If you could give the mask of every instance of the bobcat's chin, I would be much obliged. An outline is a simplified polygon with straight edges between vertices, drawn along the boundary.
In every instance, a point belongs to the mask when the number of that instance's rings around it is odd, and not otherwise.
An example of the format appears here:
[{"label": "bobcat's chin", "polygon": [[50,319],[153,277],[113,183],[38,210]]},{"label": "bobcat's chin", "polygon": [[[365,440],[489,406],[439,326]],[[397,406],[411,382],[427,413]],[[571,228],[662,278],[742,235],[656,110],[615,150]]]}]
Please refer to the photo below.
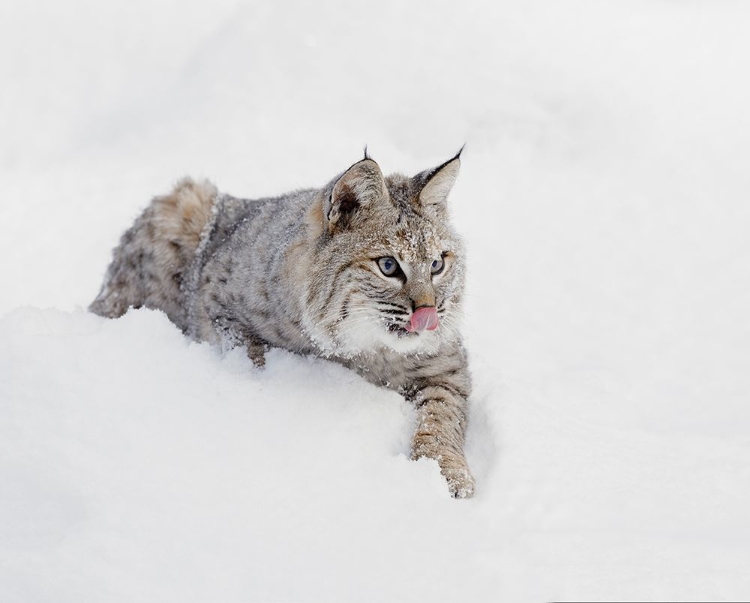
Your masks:
[{"label": "bobcat's chin", "polygon": [[438,333],[425,331],[421,332],[409,332],[404,330],[404,333],[399,332],[395,333],[389,332],[383,342],[385,346],[396,352],[403,354],[420,353],[432,353],[438,351],[440,340]]},{"label": "bobcat's chin", "polygon": [[400,354],[428,353],[437,351],[440,344],[440,330],[432,331],[410,332],[404,326],[378,321],[374,323],[360,321],[350,325],[341,325],[346,327],[340,331],[340,337],[344,348],[352,355],[357,355],[363,353],[375,353],[385,348],[389,349]]}]

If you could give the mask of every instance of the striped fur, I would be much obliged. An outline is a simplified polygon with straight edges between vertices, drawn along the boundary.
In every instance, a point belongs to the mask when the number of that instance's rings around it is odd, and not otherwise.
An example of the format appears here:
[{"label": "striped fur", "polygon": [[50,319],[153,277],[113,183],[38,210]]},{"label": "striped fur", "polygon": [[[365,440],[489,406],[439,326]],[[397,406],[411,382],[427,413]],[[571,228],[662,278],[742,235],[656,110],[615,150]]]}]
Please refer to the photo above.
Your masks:
[{"label": "striped fur", "polygon": [[[399,391],[418,408],[418,422],[412,442],[412,458],[427,457],[436,459],[454,497],[471,497],[475,485],[462,452],[471,384],[465,353],[458,330],[464,278],[464,254],[461,242],[447,220],[446,200],[461,162],[458,155],[442,165],[409,178],[397,173],[384,178],[377,163],[366,157],[320,189],[301,190],[276,198],[248,200],[221,194],[209,183],[183,179],[169,196],[157,197],[122,237],[99,295],[89,309],[108,318],[120,316],[131,306],[163,309],[172,321],[194,339],[213,342],[226,347],[243,346],[257,365],[262,365],[265,350],[270,346],[325,357],[346,365],[370,381]],[[435,331],[408,332],[405,328],[416,308],[435,305],[441,326]],[[401,269],[397,276],[386,277],[377,264],[381,257],[395,257]],[[431,262],[443,259],[444,269],[431,275]]]}]

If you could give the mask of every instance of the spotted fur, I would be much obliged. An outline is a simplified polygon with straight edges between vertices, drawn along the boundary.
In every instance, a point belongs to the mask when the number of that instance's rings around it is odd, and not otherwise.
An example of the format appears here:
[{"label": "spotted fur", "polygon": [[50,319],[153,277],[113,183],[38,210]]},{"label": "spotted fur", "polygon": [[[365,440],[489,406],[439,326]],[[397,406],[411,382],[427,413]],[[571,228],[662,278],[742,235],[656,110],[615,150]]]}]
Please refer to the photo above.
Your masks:
[{"label": "spotted fur", "polygon": [[[458,155],[446,163],[412,177],[396,174],[384,177],[377,163],[367,156],[320,189],[301,190],[276,198],[248,200],[220,194],[212,184],[183,179],[169,196],[157,197],[120,240],[100,293],[89,309],[103,316],[120,317],[130,306],[161,309],[190,337],[228,347],[243,346],[256,364],[261,366],[268,346],[329,358],[355,370],[371,382],[397,390],[417,406],[418,420],[412,443],[412,458],[436,458],[454,497],[472,497],[475,485],[463,454],[470,377],[458,327],[464,280],[464,251],[460,240],[448,222],[446,202],[461,163]],[[436,307],[441,326],[433,331],[409,332],[406,328],[415,310],[424,306]],[[400,265],[398,274],[386,277],[377,265],[381,257],[394,257]],[[442,271],[432,275],[431,266],[436,259],[445,262]]]}]

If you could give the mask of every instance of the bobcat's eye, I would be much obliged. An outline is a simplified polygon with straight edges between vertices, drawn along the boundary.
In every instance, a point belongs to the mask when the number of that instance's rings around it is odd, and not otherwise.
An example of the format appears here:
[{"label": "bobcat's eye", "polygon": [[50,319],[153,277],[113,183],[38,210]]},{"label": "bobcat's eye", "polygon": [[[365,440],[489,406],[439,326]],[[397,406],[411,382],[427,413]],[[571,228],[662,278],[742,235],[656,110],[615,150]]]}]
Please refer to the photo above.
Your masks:
[{"label": "bobcat's eye", "polygon": [[431,273],[434,275],[439,274],[443,271],[444,267],[444,260],[441,258],[433,261],[431,265]]},{"label": "bobcat's eye", "polygon": [[378,265],[380,269],[385,276],[395,276],[399,270],[399,266],[397,261],[392,257],[383,257],[378,260]]}]

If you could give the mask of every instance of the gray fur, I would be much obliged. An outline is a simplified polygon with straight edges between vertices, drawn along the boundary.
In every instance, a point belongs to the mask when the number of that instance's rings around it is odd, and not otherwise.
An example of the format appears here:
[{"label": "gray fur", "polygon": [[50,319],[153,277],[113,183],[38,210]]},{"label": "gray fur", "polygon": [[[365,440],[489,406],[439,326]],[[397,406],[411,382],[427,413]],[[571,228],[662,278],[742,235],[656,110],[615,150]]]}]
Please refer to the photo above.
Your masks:
[{"label": "gray fur", "polygon": [[[109,268],[101,292],[89,309],[103,316],[119,317],[131,306],[161,309],[190,337],[228,347],[244,346],[255,363],[262,367],[268,346],[329,358],[351,368],[371,382],[399,391],[418,408],[418,423],[412,441],[412,458],[427,457],[436,459],[454,497],[471,497],[475,486],[463,453],[470,380],[465,351],[457,328],[464,282],[464,254],[460,240],[447,221],[446,198],[458,173],[459,157],[410,178],[396,173],[384,178],[378,165],[367,156],[320,189],[301,190],[273,199],[246,200],[219,194],[211,183],[182,180],[169,196],[157,197],[123,236]],[[441,324],[437,330],[409,333],[404,329],[416,308],[436,305]],[[378,257],[396,257],[403,271],[400,277],[386,277],[377,266]],[[445,266],[441,274],[431,275],[430,264],[444,256]]]}]

